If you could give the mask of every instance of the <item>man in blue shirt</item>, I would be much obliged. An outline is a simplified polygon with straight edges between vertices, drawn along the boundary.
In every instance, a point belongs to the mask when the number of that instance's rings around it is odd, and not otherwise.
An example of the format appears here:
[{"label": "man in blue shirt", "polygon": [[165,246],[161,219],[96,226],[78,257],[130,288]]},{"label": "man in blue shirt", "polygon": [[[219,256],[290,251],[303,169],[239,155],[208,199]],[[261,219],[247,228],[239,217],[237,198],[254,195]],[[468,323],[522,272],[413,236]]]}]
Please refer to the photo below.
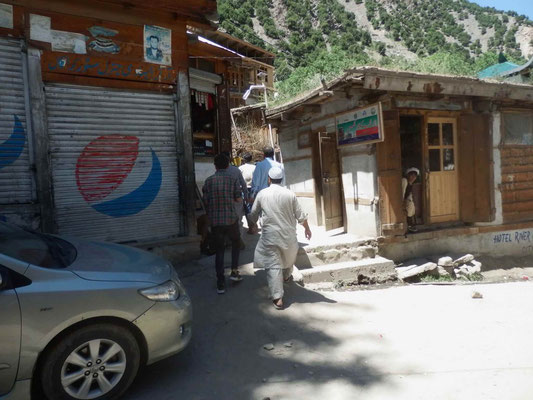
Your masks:
[{"label": "man in blue shirt", "polygon": [[[264,189],[268,187],[268,173],[272,167],[279,167],[283,172],[283,166],[278,162],[274,160],[274,149],[271,147],[265,147],[263,150],[264,158],[265,159],[258,163],[257,162],[255,170],[253,174],[251,192],[250,197],[256,197],[259,192]],[[284,185],[284,179],[282,183]]]}]

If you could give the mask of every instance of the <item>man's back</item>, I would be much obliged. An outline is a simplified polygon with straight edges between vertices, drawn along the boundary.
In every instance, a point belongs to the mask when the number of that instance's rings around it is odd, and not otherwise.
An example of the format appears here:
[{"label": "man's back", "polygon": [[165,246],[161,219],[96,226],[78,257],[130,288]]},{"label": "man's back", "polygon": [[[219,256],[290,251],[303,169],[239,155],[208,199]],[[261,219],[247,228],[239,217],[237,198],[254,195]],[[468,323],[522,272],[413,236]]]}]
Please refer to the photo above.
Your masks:
[{"label": "man's back", "polygon": [[253,164],[249,163],[242,164],[239,168],[246,183],[249,188],[252,184],[253,174],[256,168],[257,167]]},{"label": "man's back", "polygon": [[241,196],[241,191],[237,179],[229,173],[227,169],[219,170],[214,174],[208,177],[203,186],[204,202],[206,206],[208,216],[212,226],[218,226],[234,224],[238,217],[235,211],[235,200]]},{"label": "man's back", "polygon": [[296,241],[296,226],[297,222],[302,223],[307,217],[302,211],[295,195],[293,192],[277,184],[272,184],[270,187],[266,188],[259,193],[254,204],[252,214],[257,214],[262,213],[262,239],[267,244],[276,245],[285,248],[291,242]]},{"label": "man's back", "polygon": [[262,190],[268,187],[268,173],[271,168],[275,167],[279,167],[283,172],[283,166],[278,162],[270,158],[266,158],[257,164],[253,174],[252,187],[252,192],[255,196]]}]

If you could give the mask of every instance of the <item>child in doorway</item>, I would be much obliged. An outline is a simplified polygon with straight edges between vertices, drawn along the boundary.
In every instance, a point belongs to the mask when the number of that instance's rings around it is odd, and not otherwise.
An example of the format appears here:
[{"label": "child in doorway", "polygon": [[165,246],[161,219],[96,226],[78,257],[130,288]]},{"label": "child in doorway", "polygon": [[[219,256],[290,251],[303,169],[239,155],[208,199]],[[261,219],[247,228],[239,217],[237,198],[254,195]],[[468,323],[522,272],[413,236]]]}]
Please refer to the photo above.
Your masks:
[{"label": "child in doorway", "polygon": [[415,204],[413,198],[412,192],[413,184],[416,180],[419,174],[419,170],[415,167],[411,167],[406,170],[405,176],[402,180],[402,189],[404,205],[404,209],[407,215],[408,231],[411,232],[417,232],[416,223],[416,219],[415,215],[416,211]]}]

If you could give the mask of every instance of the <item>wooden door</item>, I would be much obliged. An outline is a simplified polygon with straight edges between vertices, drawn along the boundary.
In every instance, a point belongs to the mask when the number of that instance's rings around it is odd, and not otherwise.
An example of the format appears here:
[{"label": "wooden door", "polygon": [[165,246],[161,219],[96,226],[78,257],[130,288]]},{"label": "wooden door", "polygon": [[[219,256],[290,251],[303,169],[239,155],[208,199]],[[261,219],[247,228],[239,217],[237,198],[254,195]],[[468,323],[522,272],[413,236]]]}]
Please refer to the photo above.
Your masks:
[{"label": "wooden door", "polygon": [[344,226],[343,221],[342,193],[341,184],[341,178],[339,160],[336,139],[335,135],[322,132],[319,137],[320,159],[323,200],[323,207],[324,223],[326,231],[338,228]]},{"label": "wooden door", "polygon": [[427,151],[426,156],[426,171],[427,193],[429,208],[429,223],[437,223],[457,221],[459,217],[457,156],[457,126],[455,118],[428,118],[426,134]]},{"label": "wooden door", "polygon": [[405,233],[406,225],[405,223],[406,215],[403,209],[403,199],[401,187],[402,172],[401,157],[401,145],[399,129],[399,113],[395,110],[383,111],[385,141],[377,143],[377,160],[378,174],[379,196],[379,205],[382,234],[388,236],[401,235]]},{"label": "wooden door", "polygon": [[494,220],[495,213],[494,204],[493,175],[492,140],[490,125],[490,115],[484,114],[466,114],[459,117],[458,131],[459,171],[460,217],[463,222],[489,222]]}]

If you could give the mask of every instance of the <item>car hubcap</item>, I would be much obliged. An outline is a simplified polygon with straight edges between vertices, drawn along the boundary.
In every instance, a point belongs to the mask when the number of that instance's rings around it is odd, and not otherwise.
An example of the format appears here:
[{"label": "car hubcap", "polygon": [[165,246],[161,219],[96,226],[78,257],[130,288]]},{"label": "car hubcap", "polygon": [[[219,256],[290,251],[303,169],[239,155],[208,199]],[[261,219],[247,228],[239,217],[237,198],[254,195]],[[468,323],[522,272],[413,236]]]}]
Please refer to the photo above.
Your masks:
[{"label": "car hubcap", "polygon": [[118,383],[124,374],[126,367],[126,356],[124,351],[120,345],[112,340],[104,339],[95,339],[81,345],[76,349],[66,358],[61,371],[61,383],[65,391],[71,396],[77,399],[95,399],[111,391]]}]

